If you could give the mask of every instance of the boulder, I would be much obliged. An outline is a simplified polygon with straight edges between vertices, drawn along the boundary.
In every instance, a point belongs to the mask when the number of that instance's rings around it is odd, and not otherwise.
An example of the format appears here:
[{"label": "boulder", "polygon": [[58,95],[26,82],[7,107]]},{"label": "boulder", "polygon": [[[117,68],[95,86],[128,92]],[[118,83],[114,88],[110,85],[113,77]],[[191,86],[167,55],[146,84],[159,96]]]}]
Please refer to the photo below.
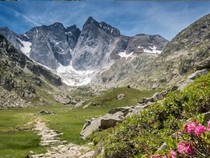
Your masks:
[{"label": "boulder", "polygon": [[118,112],[112,115],[110,114],[107,114],[101,118],[99,129],[100,130],[106,129],[112,127],[117,126],[115,125],[119,122],[122,122],[124,119],[124,114],[122,112]]},{"label": "boulder", "polygon": [[196,68],[197,70],[208,69],[210,68],[210,57],[208,57],[208,58],[202,61],[196,65]]},{"label": "boulder", "polygon": [[129,111],[129,113],[126,113],[128,114],[124,117],[129,117],[137,114],[143,109],[152,103],[150,102],[146,104],[139,104],[137,105],[132,108],[132,111]]},{"label": "boulder", "polygon": [[83,128],[80,134],[82,138],[82,139],[86,139],[89,136],[94,132],[97,131],[102,130],[113,127],[119,122],[122,122],[124,119],[124,114],[121,112],[117,112],[113,114],[109,114],[109,113],[101,117],[95,119],[89,120],[87,120],[83,127]]},{"label": "boulder", "polygon": [[133,111],[134,107],[135,106],[129,106],[127,107],[120,107],[111,109],[108,113],[110,114],[114,114],[118,112],[122,112],[124,117],[125,116],[128,114],[128,113]]},{"label": "boulder", "polygon": [[122,100],[125,96],[125,94],[118,94],[117,97],[118,100]]},{"label": "boulder", "polygon": [[43,115],[47,115],[54,114],[54,112],[49,111],[45,110],[41,110],[39,113]]},{"label": "boulder", "polygon": [[145,97],[141,100],[143,101],[139,103],[142,103],[147,104],[149,102],[153,102],[153,98],[145,98]]},{"label": "boulder", "polygon": [[199,77],[208,73],[208,70],[206,69],[201,70],[197,71],[189,76],[188,75],[188,79],[194,80]]},{"label": "boulder", "polygon": [[153,102],[154,102],[158,100],[163,99],[167,93],[167,91],[163,91],[161,92],[157,92],[151,97]]},{"label": "boulder", "polygon": [[54,95],[54,99],[58,102],[62,104],[70,104],[71,103],[71,99],[67,96],[66,95],[56,94],[58,95]]},{"label": "boulder", "polygon": [[199,77],[208,73],[208,70],[206,69],[201,70],[197,71],[189,76],[188,77],[186,80],[181,83],[180,84],[178,89],[181,90],[182,90],[196,79]]}]

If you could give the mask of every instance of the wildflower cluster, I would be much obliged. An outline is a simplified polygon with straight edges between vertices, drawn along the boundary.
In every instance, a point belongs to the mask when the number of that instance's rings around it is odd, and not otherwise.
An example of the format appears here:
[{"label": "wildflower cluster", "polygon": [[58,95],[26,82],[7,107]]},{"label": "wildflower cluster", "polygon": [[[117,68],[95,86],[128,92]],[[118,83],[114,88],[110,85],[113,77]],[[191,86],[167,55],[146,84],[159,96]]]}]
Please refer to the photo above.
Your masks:
[{"label": "wildflower cluster", "polygon": [[200,123],[196,121],[192,121],[190,122],[189,122],[184,125],[184,129],[179,131],[177,134],[178,142],[176,148],[176,149],[170,151],[169,154],[165,154],[164,156],[160,155],[154,155],[149,158],[205,158],[210,157],[210,122],[209,120],[207,126],[205,126]]}]

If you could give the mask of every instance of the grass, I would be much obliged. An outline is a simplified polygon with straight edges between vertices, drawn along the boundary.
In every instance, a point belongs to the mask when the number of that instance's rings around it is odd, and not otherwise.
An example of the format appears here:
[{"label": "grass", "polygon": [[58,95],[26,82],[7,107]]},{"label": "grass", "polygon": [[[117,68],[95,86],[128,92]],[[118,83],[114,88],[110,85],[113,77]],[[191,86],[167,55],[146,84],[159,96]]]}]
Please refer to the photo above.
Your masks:
[{"label": "grass", "polygon": [[[135,105],[138,102],[144,98],[142,97],[148,97],[155,93],[153,92],[155,91],[141,91],[133,88],[122,87],[118,88],[114,88],[110,90],[105,92],[103,95],[97,96],[87,101],[85,104],[90,104],[90,106],[95,106],[99,107],[103,109],[111,109],[116,107],[129,106]],[[116,97],[120,94],[124,94],[124,98],[123,98],[120,100]]]},{"label": "grass", "polygon": [[[32,127],[31,125],[27,125],[27,123],[32,121],[39,116],[43,121],[45,121],[50,128],[58,131],[64,133],[60,138],[69,142],[77,144],[85,144],[86,142],[80,138],[80,132],[86,119],[89,119],[93,117],[98,117],[107,113],[110,109],[115,107],[133,105],[137,103],[143,97],[151,96],[155,92],[146,91],[142,92],[138,90],[124,87],[125,88],[118,88],[110,90],[106,92],[100,96],[95,97],[91,99],[85,103],[96,102],[101,104],[101,106],[90,106],[87,108],[81,108],[83,107],[72,109],[72,106],[65,106],[57,104],[45,106],[38,106],[22,109],[0,110],[0,154],[0,158],[22,158],[28,154],[31,150],[37,153],[43,153],[46,149],[39,146],[39,138],[35,132],[29,131]],[[54,114],[48,115],[42,115],[39,113],[41,110],[45,110],[49,111],[54,112]],[[117,95],[122,93],[126,96],[121,100],[117,100]],[[17,128],[22,129],[17,131]]]},{"label": "grass", "polygon": [[[37,136],[34,132],[26,130],[31,128],[30,126],[26,125],[32,119],[28,118],[26,120],[25,109],[24,111],[17,109],[15,110],[1,110],[0,113],[0,119],[1,117],[0,124],[0,158],[22,158],[26,156],[31,150],[37,153],[44,152],[45,150],[44,148],[40,147],[39,146],[39,140],[40,142],[39,136]],[[18,127],[25,127],[25,128],[21,130],[17,130]]]}]

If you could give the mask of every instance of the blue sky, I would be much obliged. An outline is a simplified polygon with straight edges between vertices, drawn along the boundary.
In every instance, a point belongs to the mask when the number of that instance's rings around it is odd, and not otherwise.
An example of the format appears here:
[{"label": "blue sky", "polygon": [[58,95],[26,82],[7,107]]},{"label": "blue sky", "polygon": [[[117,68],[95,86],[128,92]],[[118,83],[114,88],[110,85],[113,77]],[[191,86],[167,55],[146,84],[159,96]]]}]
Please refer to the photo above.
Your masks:
[{"label": "blue sky", "polygon": [[154,34],[159,34],[170,40],[172,38],[179,32],[193,22],[203,16],[210,13],[210,1],[205,1],[199,0],[195,1],[185,0],[174,1],[174,0],[157,1],[145,0],[144,1],[136,0],[85,0],[77,2],[68,2],[59,0],[51,1],[39,1],[19,0],[19,2],[0,2],[0,26],[6,26],[18,33],[23,33],[35,26],[44,25],[49,25],[55,22],[60,22],[64,24],[64,26],[69,26],[76,24],[81,30],[83,25],[89,16],[93,17],[98,21],[104,21],[119,29],[121,33],[130,36],[141,33]]}]

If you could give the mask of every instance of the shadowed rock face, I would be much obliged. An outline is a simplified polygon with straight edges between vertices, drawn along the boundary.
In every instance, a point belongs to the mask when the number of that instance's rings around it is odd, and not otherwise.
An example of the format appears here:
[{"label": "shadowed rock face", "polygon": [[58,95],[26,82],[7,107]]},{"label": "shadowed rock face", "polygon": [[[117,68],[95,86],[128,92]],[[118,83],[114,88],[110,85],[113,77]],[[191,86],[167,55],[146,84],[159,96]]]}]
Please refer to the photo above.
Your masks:
[{"label": "shadowed rock face", "polygon": [[[11,93],[10,95],[6,96],[5,96],[1,99],[9,104],[8,105],[2,106],[0,108],[9,107],[22,107],[27,105],[29,105],[24,102],[24,100],[28,100],[29,101],[33,99],[38,97],[39,95],[37,91],[41,86],[47,83],[53,85],[58,86],[62,85],[61,79],[50,71],[43,67],[35,63],[9,43],[4,36],[0,35],[0,87],[7,91],[7,93]],[[17,98],[17,104],[13,104],[11,98]],[[3,91],[0,92],[3,93]]]},{"label": "shadowed rock face", "polygon": [[[28,56],[34,60],[52,69],[56,69],[59,65],[59,64],[64,65],[69,65],[70,63],[71,57],[72,59],[71,53],[74,48],[76,44],[81,31],[74,25],[71,26],[66,28],[60,23],[57,22],[53,24],[48,26],[42,25],[44,26],[35,27],[28,31],[26,33],[22,35],[18,35],[11,31],[7,28],[0,28],[0,33],[4,35],[17,49],[21,50],[21,48],[23,48],[25,43],[29,43],[30,45]],[[24,53],[25,53],[23,49],[22,49]],[[26,44],[25,47],[27,47]]]},{"label": "shadowed rock face", "polygon": [[99,23],[94,19],[90,16],[87,21],[86,21],[84,25],[73,54],[72,63],[75,68],[78,69],[86,70],[91,69],[100,69],[105,67],[109,65],[111,61],[110,56],[111,53],[115,47],[116,44],[120,37],[120,31],[104,22]]},{"label": "shadowed rock face", "polygon": [[30,57],[36,61],[53,69],[55,69],[60,65],[58,64],[65,65],[69,65],[71,58],[71,53],[75,46],[80,33],[80,30],[74,25],[67,28],[64,28],[63,24],[59,23],[54,23],[53,25],[36,27],[27,32],[26,31],[26,35],[29,39],[29,40],[32,44],[31,48]]}]

